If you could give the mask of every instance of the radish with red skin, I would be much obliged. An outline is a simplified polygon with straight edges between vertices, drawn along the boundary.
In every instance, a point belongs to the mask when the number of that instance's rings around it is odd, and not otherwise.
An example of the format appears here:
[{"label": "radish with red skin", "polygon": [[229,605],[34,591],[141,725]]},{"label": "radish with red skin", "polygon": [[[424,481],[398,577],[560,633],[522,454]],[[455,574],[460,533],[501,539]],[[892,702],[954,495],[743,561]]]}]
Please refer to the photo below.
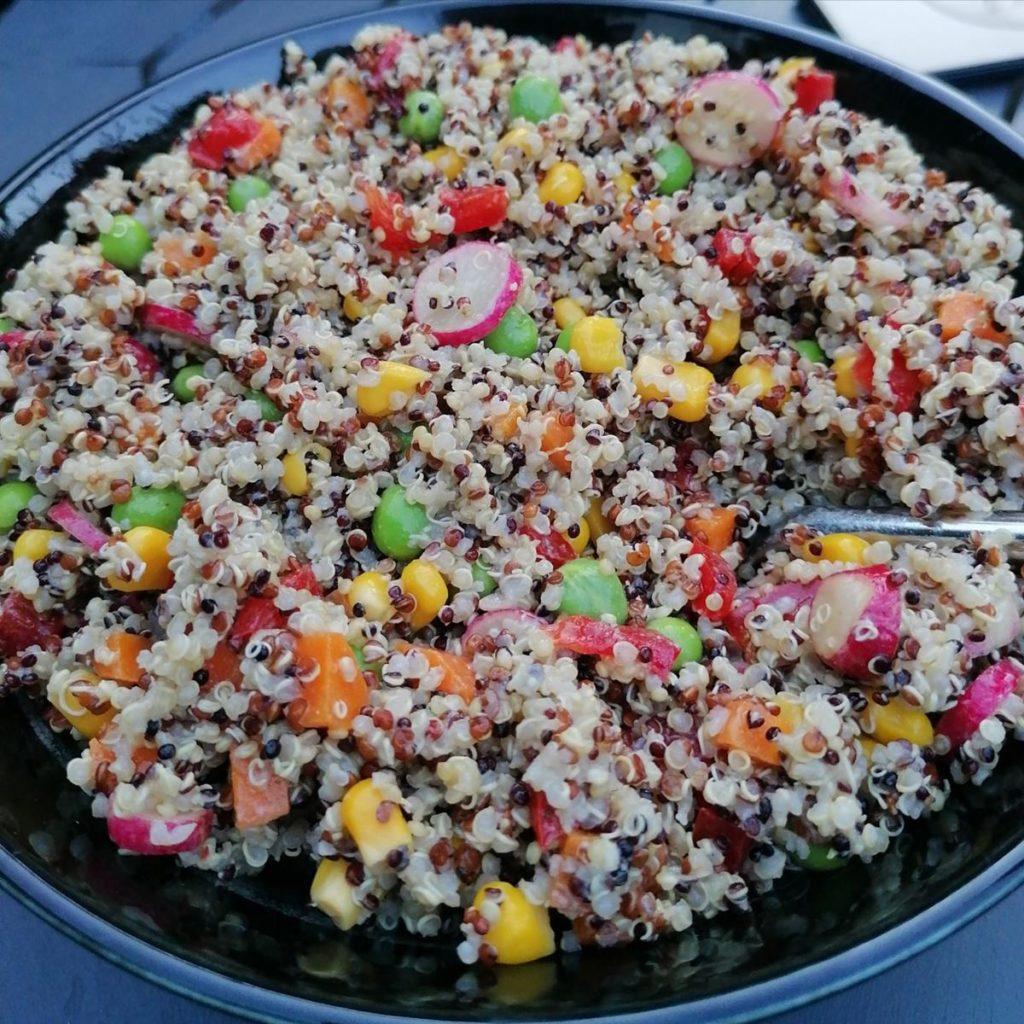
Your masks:
[{"label": "radish with red skin", "polygon": [[521,637],[526,631],[545,628],[548,624],[539,616],[519,608],[503,608],[479,614],[469,621],[462,638],[464,648],[469,640],[481,638],[495,639],[502,632],[513,638]]},{"label": "radish with red skin", "polygon": [[94,553],[100,552],[111,539],[110,535],[94,524],[68,501],[61,501],[51,507],[47,513],[49,519]]},{"label": "radish with red skin", "polygon": [[108,833],[112,841],[123,851],[146,856],[178,854],[193,851],[203,844],[210,833],[213,822],[213,812],[205,809],[178,814],[168,819],[144,814],[118,815],[112,811],[107,818]]},{"label": "radish with red skin", "polygon": [[139,372],[142,377],[148,380],[153,380],[161,373],[162,367],[156,356],[145,346],[134,338],[129,338],[124,343],[124,347],[127,353],[133,357]]},{"label": "radish with red skin", "polygon": [[676,135],[693,159],[717,169],[745,166],[753,162],[769,149],[784,114],[783,104],[767,82],[747,73],[736,71],[719,71],[703,76],[686,90],[683,99],[688,108],[676,124]]},{"label": "radish with red skin", "polygon": [[28,332],[20,330],[14,330],[0,333],[0,345],[9,352],[13,351],[23,345],[27,338]]},{"label": "radish with red skin", "polygon": [[983,721],[996,713],[1005,698],[1016,690],[1021,681],[1024,671],[1018,663],[1009,659],[1003,659],[983,671],[964,691],[958,698],[956,704],[942,715],[936,727],[936,735],[946,736],[954,750],[965,744],[978,729]]},{"label": "radish with red skin", "polygon": [[761,591],[745,588],[739,589],[723,622],[725,628],[741,647],[745,647],[749,642],[749,636],[745,622],[746,618],[759,607],[767,605],[777,608],[786,619],[792,619],[800,609],[812,603],[822,580],[815,580],[809,583],[786,582],[768,587]]},{"label": "radish with red skin", "polygon": [[964,641],[963,650],[970,658],[983,656],[1010,644],[1021,634],[1022,624],[1019,612],[1011,601],[1007,601],[997,606],[995,615],[984,629],[984,638],[979,641],[970,640],[970,631]]},{"label": "radish with red skin", "polygon": [[185,340],[194,342],[205,346],[210,338],[210,334],[200,327],[194,316],[182,310],[153,303],[145,303],[141,309],[141,324],[144,329],[175,335]]},{"label": "radish with red skin", "polygon": [[888,663],[895,656],[899,641],[903,607],[901,588],[887,566],[875,565],[834,574],[823,580],[811,605],[809,628],[812,647],[822,661],[838,673],[851,679],[866,680],[877,674],[876,658]]},{"label": "radish with red skin", "polygon": [[841,212],[852,217],[871,231],[890,229],[897,231],[905,229],[910,223],[907,214],[893,208],[884,200],[864,190],[860,182],[845,169],[839,168],[820,178],[821,194],[832,201]]},{"label": "radish with red skin", "polygon": [[482,241],[464,243],[430,261],[420,273],[415,285],[413,301],[413,314],[420,323],[429,327],[439,344],[446,346],[462,345],[478,341],[493,330],[518,296],[523,280],[522,270],[505,249],[491,243]]},{"label": "radish with red skin", "polygon": [[642,627],[613,625],[581,615],[569,615],[561,618],[549,627],[549,632],[556,645],[579,654],[614,660],[616,645],[623,642],[631,645],[638,651],[645,650],[650,654],[647,661],[638,661],[646,671],[662,679],[666,678],[681,649],[664,635]]}]

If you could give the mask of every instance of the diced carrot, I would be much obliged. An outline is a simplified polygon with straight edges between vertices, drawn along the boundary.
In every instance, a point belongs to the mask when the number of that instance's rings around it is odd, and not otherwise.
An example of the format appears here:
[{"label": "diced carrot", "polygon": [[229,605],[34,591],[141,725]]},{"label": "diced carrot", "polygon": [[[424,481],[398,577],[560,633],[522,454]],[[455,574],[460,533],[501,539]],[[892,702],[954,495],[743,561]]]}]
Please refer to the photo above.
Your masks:
[{"label": "diced carrot", "polygon": [[190,236],[183,236],[167,234],[160,237],[156,244],[156,248],[162,259],[176,264],[180,272],[189,273],[210,263],[217,253],[217,246],[213,239],[203,231],[199,231]]},{"label": "diced carrot", "polygon": [[265,119],[261,122],[258,134],[235,154],[233,162],[236,169],[243,172],[247,172],[253,169],[265,160],[272,158],[278,153],[281,143],[281,131],[271,119]]},{"label": "diced carrot", "polygon": [[746,752],[752,760],[762,765],[777,766],[781,764],[781,752],[773,740],[767,738],[767,730],[777,728],[783,732],[791,731],[792,721],[780,713],[772,715],[761,701],[750,698],[736,698],[727,704],[728,716],[722,728],[714,737],[714,742],[720,747],[730,750],[734,749]]},{"label": "diced carrot", "polygon": [[365,126],[371,118],[373,107],[367,95],[358,83],[339,75],[329,82],[323,94],[323,100],[330,114],[338,124],[351,131]]},{"label": "diced carrot", "polygon": [[572,440],[574,436],[574,426],[565,424],[561,420],[561,414],[552,414],[547,418],[541,440],[541,448],[548,456],[550,462],[555,468],[564,473],[569,473],[571,469],[571,462],[568,455],[564,449]]},{"label": "diced carrot", "polygon": [[491,435],[497,440],[503,442],[509,442],[515,437],[518,431],[519,423],[526,411],[525,406],[521,403],[516,402],[511,404],[506,412],[494,418],[490,423]]},{"label": "diced carrot", "polygon": [[135,684],[140,682],[144,671],[138,663],[138,657],[142,652],[150,650],[153,641],[136,634],[121,631],[111,634],[106,640],[107,651],[99,650],[94,658],[94,666],[98,674],[105,678],[124,683]]},{"label": "diced carrot", "polygon": [[230,777],[236,827],[241,830],[262,826],[287,814],[290,809],[288,782],[274,773],[269,763],[264,765],[265,780],[258,784],[254,783],[250,775],[250,765],[255,758],[238,757],[237,748],[230,754]]},{"label": "diced carrot", "polygon": [[242,656],[236,652],[225,639],[218,643],[213,653],[203,665],[208,677],[203,690],[211,689],[221,682],[230,682],[235,689],[239,689],[243,680],[241,666]]},{"label": "diced carrot", "polygon": [[[132,751],[132,761],[137,772],[143,772],[158,761],[157,750],[153,745],[141,744]],[[92,760],[97,767],[112,763],[116,758],[115,752],[98,738],[89,741],[89,748]]]},{"label": "diced carrot", "polygon": [[732,542],[736,517],[736,512],[728,508],[718,507],[708,510],[686,521],[686,532],[691,538],[702,541],[713,551],[720,553]]},{"label": "diced carrot", "polygon": [[574,828],[565,838],[559,852],[564,856],[573,858],[580,861],[588,843],[595,837],[593,833],[580,830]]},{"label": "diced carrot", "polygon": [[[672,262],[674,254],[674,248],[671,238],[659,238],[647,244],[648,248],[653,251],[661,262]],[[636,203],[629,203],[626,208],[620,221],[621,228],[626,231],[632,230],[636,215],[642,210]],[[647,208],[653,211],[658,205],[658,200],[651,200],[646,203]]]},{"label": "diced carrot", "polygon": [[368,700],[368,689],[363,672],[360,671],[351,647],[342,635],[330,632],[303,635],[297,638],[294,652],[297,660],[311,662],[320,667],[316,677],[304,684],[300,698],[307,704],[298,719],[300,728],[326,728],[331,735],[347,735],[352,721]]},{"label": "diced carrot", "polygon": [[938,318],[942,331],[941,338],[948,341],[968,328],[975,337],[998,343],[1006,343],[1009,339],[1005,331],[997,330],[992,321],[985,298],[979,294],[970,292],[957,292],[941,303]]},{"label": "diced carrot", "polygon": [[414,645],[412,649],[418,651],[427,661],[431,667],[441,669],[444,674],[438,688],[441,693],[460,696],[468,705],[476,695],[476,675],[469,660],[457,654],[441,651],[425,645]]}]

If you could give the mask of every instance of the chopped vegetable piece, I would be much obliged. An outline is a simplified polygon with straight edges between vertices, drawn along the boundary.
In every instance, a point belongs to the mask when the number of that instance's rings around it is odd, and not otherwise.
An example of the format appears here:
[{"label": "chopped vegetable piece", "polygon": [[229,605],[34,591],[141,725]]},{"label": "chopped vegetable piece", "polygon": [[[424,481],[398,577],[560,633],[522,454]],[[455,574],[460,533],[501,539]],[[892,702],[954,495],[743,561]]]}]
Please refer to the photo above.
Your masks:
[{"label": "chopped vegetable piece", "polygon": [[482,884],[473,902],[473,908],[486,915],[485,903],[497,907],[497,917],[492,921],[489,914],[486,918],[490,923],[483,940],[494,949],[498,964],[522,964],[551,955],[555,950],[555,939],[547,909],[530,902],[520,888],[503,881],[493,881]]},{"label": "chopped vegetable piece", "polygon": [[823,102],[835,99],[835,75],[812,66],[798,73],[793,84],[793,88],[795,95],[795,105],[806,114],[810,115],[816,113]]},{"label": "chopped vegetable piece", "polygon": [[520,528],[519,533],[529,537],[535,542],[538,556],[550,562],[557,569],[576,558],[576,553],[571,544],[559,533],[553,530],[543,533],[531,526],[525,525]]},{"label": "chopped vegetable piece", "polygon": [[114,589],[125,592],[131,592],[169,589],[174,579],[169,567],[170,556],[167,550],[172,538],[170,533],[151,526],[138,526],[130,529],[123,535],[123,539],[143,563],[141,575],[130,580],[125,580],[115,574],[107,578],[108,585]]},{"label": "chopped vegetable piece", "polygon": [[222,640],[215,648],[213,653],[203,665],[203,669],[206,673],[206,679],[201,688],[204,692],[224,682],[230,683],[236,690],[240,688],[243,678],[241,658],[227,640]]},{"label": "chopped vegetable piece", "polygon": [[266,157],[276,152],[280,144],[280,133],[272,123],[259,118],[248,111],[228,103],[219,109],[195,131],[188,145],[189,156],[196,166],[212,170],[224,170],[230,162],[245,172]]},{"label": "chopped vegetable piece", "polygon": [[534,123],[539,123],[562,111],[563,106],[558,84],[550,79],[535,75],[527,75],[519,77],[511,89],[509,100],[509,113],[512,118],[523,118]]},{"label": "chopped vegetable piece", "polygon": [[723,227],[718,229],[713,238],[714,262],[732,284],[741,285],[750,281],[757,272],[758,259],[752,248],[752,237],[749,232],[737,231]]},{"label": "chopped vegetable piece", "polygon": [[5,657],[10,657],[25,651],[30,647],[36,646],[53,651],[59,646],[62,619],[55,613],[38,613],[32,602],[16,591],[11,591],[0,604],[0,653]]},{"label": "chopped vegetable piece", "polygon": [[306,704],[297,718],[297,724],[302,728],[326,729],[330,736],[348,736],[352,721],[367,702],[369,693],[365,678],[345,637],[337,633],[324,632],[304,635],[296,639],[294,651],[297,660],[310,663],[313,669],[305,675],[300,698]]},{"label": "chopped vegetable piece", "polygon": [[415,600],[415,605],[407,615],[410,626],[415,630],[421,629],[433,621],[448,599],[448,588],[444,577],[434,565],[424,559],[417,558],[407,563],[401,575],[401,583],[404,593]]},{"label": "chopped vegetable piece", "polygon": [[230,781],[236,828],[243,830],[261,827],[286,815],[290,810],[289,789],[287,781],[274,772],[270,763],[256,758],[239,756],[237,747],[230,753]]},{"label": "chopped vegetable piece", "polygon": [[660,632],[635,626],[615,626],[584,615],[570,614],[560,618],[550,627],[549,631],[556,645],[577,653],[620,661],[620,652],[615,649],[621,644],[631,645],[636,651],[636,659],[643,669],[660,678],[665,678],[680,654],[680,648],[675,642]]},{"label": "chopped vegetable piece", "polygon": [[793,349],[797,351],[802,358],[815,363],[828,365],[828,359],[821,347],[815,340],[800,340],[792,343]]},{"label": "chopped vegetable piece", "polygon": [[679,648],[679,653],[671,667],[672,671],[677,671],[686,664],[699,661],[704,653],[703,643],[697,630],[689,623],[679,617],[665,617],[647,622],[647,628],[664,636]]},{"label": "chopped vegetable piece", "polygon": [[723,868],[729,872],[737,873],[745,861],[753,845],[754,840],[738,823],[726,817],[726,813],[705,804],[698,809],[694,822],[692,831],[694,842],[710,839],[723,854]]},{"label": "chopped vegetable piece", "polygon": [[179,488],[174,485],[163,487],[141,487],[136,485],[132,487],[131,496],[127,502],[114,506],[112,518],[123,526],[131,527],[142,526],[153,526],[172,534],[179,520],[186,498]]},{"label": "chopped vegetable piece", "polygon": [[425,645],[413,645],[411,649],[422,655],[432,669],[440,669],[443,675],[437,686],[439,692],[460,697],[467,705],[475,698],[477,689],[475,672],[470,661],[466,658],[453,653],[441,651]]},{"label": "chopped vegetable piece", "polygon": [[235,212],[243,212],[251,202],[257,201],[268,196],[271,191],[271,186],[266,180],[252,175],[245,175],[234,180],[228,189],[227,200],[230,209]]},{"label": "chopped vegetable piece", "polygon": [[536,840],[542,851],[549,852],[559,849],[565,840],[565,834],[558,814],[551,806],[544,792],[539,790],[530,790],[530,810],[531,824]]},{"label": "chopped vegetable piece", "polygon": [[401,807],[396,802],[387,800],[371,777],[352,784],[341,800],[341,820],[346,830],[356,844],[364,864],[371,867],[386,861],[394,851],[410,847],[412,843],[411,833]]},{"label": "chopped vegetable piece", "polygon": [[506,220],[508,205],[508,195],[504,186],[498,185],[470,186],[463,189],[442,189],[439,196],[442,206],[447,209],[454,219],[454,232],[458,234],[470,232],[487,228],[492,229],[499,227]]},{"label": "chopped vegetable piece", "polygon": [[955,292],[939,304],[938,317],[941,330],[941,336],[944,341],[950,341],[966,330],[977,338],[1005,345],[1010,339],[1005,330],[997,329],[993,323],[987,300],[980,294],[968,292]]},{"label": "chopped vegetable piece", "polygon": [[260,410],[260,418],[265,421],[272,422],[280,422],[283,418],[283,413],[270,397],[258,390],[248,388],[243,391],[243,399],[256,402]]},{"label": "chopped vegetable piece", "polygon": [[407,499],[405,489],[399,484],[393,484],[384,491],[372,519],[371,530],[374,544],[386,555],[401,561],[408,561],[418,556],[424,549],[419,539],[427,533],[430,523],[425,509],[421,504]]},{"label": "chopped vegetable piece", "polygon": [[617,623],[622,624],[627,620],[628,604],[624,588],[616,573],[599,560],[586,558],[577,558],[562,565],[562,596],[557,610],[563,615],[582,616],[597,619],[604,615],[611,615]]},{"label": "chopped vegetable piece", "polygon": [[98,553],[110,540],[109,535],[94,524],[82,513],[77,510],[68,501],[61,501],[51,507],[47,514],[49,519],[93,552]]},{"label": "chopped vegetable piece", "polygon": [[206,809],[183,813],[166,818],[143,814],[122,815],[112,809],[108,812],[107,823],[109,838],[122,850],[140,855],[168,855],[194,851],[209,837],[213,822],[213,812]]},{"label": "chopped vegetable piece", "polygon": [[849,859],[839,855],[828,842],[810,844],[807,855],[797,858],[798,863],[807,870],[818,872],[828,872],[837,870],[846,866],[850,863]]},{"label": "chopped vegetable piece", "polygon": [[955,750],[967,742],[979,728],[982,722],[996,713],[1005,698],[1020,688],[1023,673],[1018,663],[1008,659],[1003,659],[990,666],[971,682],[957,700],[955,705],[941,716],[935,730],[937,735],[944,736]]},{"label": "chopped vegetable piece", "polygon": [[144,329],[172,334],[184,339],[205,346],[211,335],[200,326],[193,315],[182,310],[151,303],[146,303],[141,307],[140,316],[141,323]]},{"label": "chopped vegetable piece", "polygon": [[734,572],[722,558],[706,544],[699,540],[694,540],[690,553],[703,556],[703,561],[699,570],[699,592],[690,602],[697,612],[713,622],[721,622],[729,612],[737,589],[737,584]]},{"label": "chopped vegetable piece", "polygon": [[422,244],[412,236],[413,224],[413,217],[404,206],[400,194],[393,192],[389,193],[369,184],[363,184],[360,189],[366,201],[371,228],[382,233],[381,247],[394,256],[400,256],[408,253]]},{"label": "chopped vegetable piece", "polygon": [[145,227],[133,217],[123,214],[114,215],[109,230],[100,234],[99,238],[102,257],[120,269],[127,271],[138,270],[143,258],[152,248],[152,241]]},{"label": "chopped vegetable piece", "polygon": [[399,121],[399,130],[408,138],[424,144],[436,142],[440,135],[445,112],[444,104],[436,93],[426,90],[415,90],[407,96],[405,106],[405,114]]},{"label": "chopped vegetable piece", "polygon": [[151,650],[153,641],[136,633],[130,633],[124,630],[108,634],[103,644],[97,651],[94,658],[94,666],[102,678],[135,685],[141,681],[144,671],[138,661],[139,654]]},{"label": "chopped vegetable piece", "polygon": [[27,481],[8,481],[0,485],[0,530],[10,530],[18,520],[19,514],[28,507],[30,501],[39,493],[34,483]]},{"label": "chopped vegetable piece", "polygon": [[736,520],[736,511],[729,508],[719,507],[709,509],[686,521],[686,532],[691,538],[702,541],[714,552],[720,553],[732,543]]},{"label": "chopped vegetable piece", "polygon": [[743,751],[754,761],[761,765],[776,766],[781,764],[782,756],[779,747],[768,735],[769,730],[777,729],[785,734],[792,731],[787,719],[780,711],[773,713],[759,700],[741,697],[731,700],[727,706],[728,714],[722,727],[712,738],[716,745],[724,749]]},{"label": "chopped vegetable piece", "polygon": [[653,160],[665,174],[657,184],[658,194],[665,196],[670,196],[684,188],[690,183],[693,175],[693,164],[689,155],[683,147],[675,143],[668,143],[654,154]]}]

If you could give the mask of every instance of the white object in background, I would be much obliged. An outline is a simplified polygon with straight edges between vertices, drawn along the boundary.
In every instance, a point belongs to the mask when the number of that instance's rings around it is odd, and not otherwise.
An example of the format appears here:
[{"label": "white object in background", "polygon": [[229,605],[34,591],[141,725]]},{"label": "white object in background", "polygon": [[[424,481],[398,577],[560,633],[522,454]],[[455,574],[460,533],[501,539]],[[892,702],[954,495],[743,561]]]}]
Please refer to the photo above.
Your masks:
[{"label": "white object in background", "polygon": [[847,42],[887,58],[900,65],[919,72],[938,73],[978,68],[990,65],[1024,60],[1024,0],[815,0],[818,7],[840,37]]}]

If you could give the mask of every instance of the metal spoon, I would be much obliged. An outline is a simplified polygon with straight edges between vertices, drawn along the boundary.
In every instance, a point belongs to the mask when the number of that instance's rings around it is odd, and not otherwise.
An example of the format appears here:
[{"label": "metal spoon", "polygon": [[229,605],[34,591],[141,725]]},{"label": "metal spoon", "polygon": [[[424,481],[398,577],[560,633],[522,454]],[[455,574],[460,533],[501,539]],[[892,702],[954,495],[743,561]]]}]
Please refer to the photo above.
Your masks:
[{"label": "metal spoon", "polygon": [[893,508],[863,509],[816,503],[797,513],[783,524],[767,532],[759,542],[756,538],[748,549],[747,559],[760,556],[763,551],[778,540],[786,526],[801,524],[821,534],[838,533],[854,533],[869,539],[884,539],[896,542],[912,541],[946,543],[963,542],[975,533],[985,537],[997,533],[1007,534],[1009,539],[998,545],[1009,558],[1024,558],[1024,512],[998,512],[987,515],[925,519],[916,518],[907,511]]}]

